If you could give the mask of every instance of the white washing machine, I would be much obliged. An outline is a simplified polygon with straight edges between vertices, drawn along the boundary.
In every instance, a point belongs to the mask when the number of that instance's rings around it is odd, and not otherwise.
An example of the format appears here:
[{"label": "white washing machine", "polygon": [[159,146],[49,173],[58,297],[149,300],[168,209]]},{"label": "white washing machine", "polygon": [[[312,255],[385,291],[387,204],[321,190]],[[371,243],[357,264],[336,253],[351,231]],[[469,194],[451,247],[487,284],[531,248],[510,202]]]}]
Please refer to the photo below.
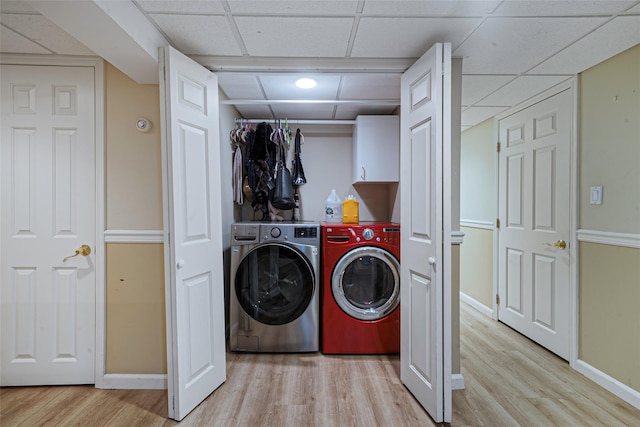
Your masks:
[{"label": "white washing machine", "polygon": [[320,225],[316,223],[265,223],[245,222],[233,224],[231,232],[231,271],[229,319],[229,347],[231,351],[244,352],[314,352],[319,350],[320,238]]}]

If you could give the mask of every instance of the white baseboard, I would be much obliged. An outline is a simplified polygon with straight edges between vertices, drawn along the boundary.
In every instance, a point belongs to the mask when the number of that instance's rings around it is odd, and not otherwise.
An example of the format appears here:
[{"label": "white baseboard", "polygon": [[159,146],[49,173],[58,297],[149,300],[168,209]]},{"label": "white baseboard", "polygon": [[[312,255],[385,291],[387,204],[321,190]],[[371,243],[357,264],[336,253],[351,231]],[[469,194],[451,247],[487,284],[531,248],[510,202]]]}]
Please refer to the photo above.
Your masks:
[{"label": "white baseboard", "polygon": [[492,308],[488,307],[460,291],[460,300],[465,303],[472,307],[481,313],[491,318],[493,317],[493,312]]},{"label": "white baseboard", "polygon": [[135,389],[160,390],[167,389],[167,376],[164,374],[105,374],[102,381],[99,386],[96,383],[96,388],[107,389]]},{"label": "white baseboard", "polygon": [[452,390],[461,390],[465,389],[465,383],[462,374],[452,374],[451,385]]},{"label": "white baseboard", "polygon": [[575,363],[574,368],[579,372],[605,389],[609,391],[636,408],[640,409],[640,392],[633,389],[613,378],[582,360],[578,359]]}]

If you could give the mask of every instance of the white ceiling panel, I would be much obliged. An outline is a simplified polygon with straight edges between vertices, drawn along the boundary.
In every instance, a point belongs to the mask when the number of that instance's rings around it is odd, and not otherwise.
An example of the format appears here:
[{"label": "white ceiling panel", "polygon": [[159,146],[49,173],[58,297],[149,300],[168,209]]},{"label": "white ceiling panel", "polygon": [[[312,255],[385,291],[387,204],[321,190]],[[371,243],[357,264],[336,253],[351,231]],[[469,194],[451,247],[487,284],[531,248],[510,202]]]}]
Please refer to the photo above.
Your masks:
[{"label": "white ceiling panel", "polygon": [[198,13],[203,14],[224,14],[225,12],[224,8],[221,2],[217,1],[205,0],[196,1],[188,0],[175,1],[155,0],[136,0],[137,3],[146,11],[150,13],[159,12],[183,13],[188,14]]},{"label": "white ceiling panel", "polygon": [[640,3],[637,4],[637,5],[627,10],[625,13],[636,14],[640,14]]},{"label": "white ceiling panel", "polygon": [[473,104],[484,98],[517,77],[514,75],[507,76],[495,75],[463,75],[462,82],[462,106],[468,106]]},{"label": "white ceiling panel", "polygon": [[36,12],[31,6],[26,3],[22,1],[8,1],[2,0],[0,3],[0,11],[3,12]]},{"label": "white ceiling panel", "polygon": [[332,100],[336,99],[340,82],[340,75],[321,75],[305,74],[304,76],[314,79],[318,84],[313,88],[307,89],[303,89],[296,87],[295,82],[302,76],[298,74],[286,74],[282,75],[267,74],[258,76],[265,90],[268,99],[314,100]]},{"label": "white ceiling panel", "polygon": [[496,16],[504,15],[513,16],[559,16],[568,17],[568,16],[613,14],[623,11],[634,5],[637,1],[616,1],[612,0],[600,1],[587,1],[583,0],[563,1],[541,1],[507,0],[502,2],[493,15]]},{"label": "white ceiling panel", "polygon": [[619,16],[575,43],[571,45],[531,70],[526,74],[576,74],[605,60],[613,55],[617,54],[640,43],[640,16]]},{"label": "white ceiling panel", "polygon": [[472,107],[467,109],[462,112],[461,121],[461,126],[472,126],[480,123],[506,110],[511,107],[506,106],[500,107],[493,106],[495,107]]},{"label": "white ceiling panel", "polygon": [[95,55],[95,53],[64,31],[44,17],[40,15],[26,14],[2,14],[1,20],[3,24],[18,33],[24,35],[53,52],[57,54],[78,55]]},{"label": "white ceiling panel", "polygon": [[344,57],[348,44],[349,36],[353,22],[353,18],[309,18],[237,17],[235,20],[248,52],[252,56],[282,56],[305,57]]},{"label": "white ceiling panel", "polygon": [[333,16],[338,15],[353,14],[357,11],[358,0],[343,0],[339,1],[333,0],[308,0],[286,1],[271,0],[267,1],[261,0],[256,1],[246,0],[241,1],[235,0],[229,0],[228,3],[231,11],[234,13],[283,16],[292,15],[317,16]]},{"label": "white ceiling panel", "polygon": [[335,115],[335,119],[344,120],[352,120],[359,115],[390,115],[394,113],[398,107],[394,106],[382,106],[373,104],[369,105],[364,105],[361,104],[357,105],[339,105],[336,110]]},{"label": "white ceiling panel", "polygon": [[262,119],[274,118],[271,110],[269,106],[265,104],[255,105],[257,104],[252,104],[248,105],[236,105],[235,107],[238,111],[241,116],[236,118]]},{"label": "white ceiling panel", "polygon": [[606,18],[488,18],[481,27],[454,52],[455,56],[464,57],[463,72],[473,74],[516,74],[529,69],[556,53],[567,45],[583,36],[604,22]]},{"label": "white ceiling panel", "polygon": [[238,56],[242,53],[225,17],[202,15],[176,15],[152,14],[152,18],[169,39],[173,41],[180,51],[188,55],[224,55]]},{"label": "white ceiling panel", "polygon": [[0,48],[3,53],[17,53],[40,54],[51,54],[52,52],[31,41],[28,39],[3,26],[0,26]]},{"label": "white ceiling panel", "polygon": [[511,106],[515,105],[519,102],[527,99],[567,79],[567,76],[520,76],[511,82],[496,91],[487,97],[476,103],[477,106]]},{"label": "white ceiling panel", "polygon": [[220,72],[218,74],[217,72],[219,84],[225,94],[232,99],[265,99],[257,77],[254,73],[242,73]]},{"label": "white ceiling panel", "polygon": [[400,86],[401,74],[380,74],[372,73],[369,74],[345,75],[342,80],[339,97],[341,99],[376,99],[380,100],[389,99],[399,99],[400,95]]},{"label": "white ceiling panel", "polygon": [[364,17],[360,19],[357,33],[351,55],[353,57],[390,58],[417,58],[421,56],[435,43],[445,41],[451,42],[454,47],[461,43],[465,38],[480,22],[481,18],[368,18]]},{"label": "white ceiling panel", "polygon": [[304,119],[317,119],[324,120],[333,118],[334,106],[329,104],[273,104],[272,109],[276,118],[283,119],[287,118]]},{"label": "white ceiling panel", "polygon": [[501,1],[487,1],[475,0],[471,1],[413,0],[399,0],[387,1],[368,1],[364,4],[363,15],[392,16],[412,16],[437,17],[444,16],[451,17],[474,16],[482,16],[491,13]]}]

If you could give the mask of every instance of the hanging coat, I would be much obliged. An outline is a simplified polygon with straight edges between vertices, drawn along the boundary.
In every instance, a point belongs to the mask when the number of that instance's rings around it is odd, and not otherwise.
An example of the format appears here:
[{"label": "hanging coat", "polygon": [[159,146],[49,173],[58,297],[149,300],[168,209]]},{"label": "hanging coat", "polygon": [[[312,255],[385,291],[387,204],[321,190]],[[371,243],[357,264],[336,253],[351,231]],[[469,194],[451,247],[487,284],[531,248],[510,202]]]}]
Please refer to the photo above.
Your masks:
[{"label": "hanging coat", "polygon": [[292,164],[292,171],[293,169],[292,177],[293,185],[297,186],[305,184],[307,182],[302,165],[301,160],[301,140],[302,136],[299,127],[296,132],[295,141],[295,151],[294,158]]}]

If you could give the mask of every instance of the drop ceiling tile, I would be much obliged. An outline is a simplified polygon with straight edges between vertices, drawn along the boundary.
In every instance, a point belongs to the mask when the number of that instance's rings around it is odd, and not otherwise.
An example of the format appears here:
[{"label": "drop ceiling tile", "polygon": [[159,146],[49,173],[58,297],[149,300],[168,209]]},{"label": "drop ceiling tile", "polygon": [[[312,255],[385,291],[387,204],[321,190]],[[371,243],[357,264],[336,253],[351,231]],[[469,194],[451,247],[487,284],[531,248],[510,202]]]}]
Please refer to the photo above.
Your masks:
[{"label": "drop ceiling tile", "polygon": [[0,25],[0,51],[4,53],[17,53],[40,54],[51,54],[52,52],[46,49],[24,37],[18,34],[6,27]]},{"label": "drop ceiling tile", "polygon": [[10,1],[2,0],[0,3],[0,12],[30,12],[37,13],[30,5],[23,1]]},{"label": "drop ceiling tile", "polygon": [[606,20],[606,18],[489,18],[458,48],[453,52],[454,56],[463,57],[463,73],[468,74],[516,74],[524,72],[559,51],[567,45],[583,36]]},{"label": "drop ceiling tile", "polygon": [[1,20],[3,24],[18,33],[26,37],[57,54],[76,55],[95,55],[95,53],[89,49],[83,44],[41,15],[25,14],[2,14]]},{"label": "drop ceiling tile", "polygon": [[640,16],[619,16],[560,52],[531,70],[526,74],[577,74],[619,53],[640,43]]},{"label": "drop ceiling tile", "polygon": [[336,99],[340,82],[340,76],[336,75],[322,75],[304,74],[304,77],[309,77],[314,79],[317,83],[316,87],[308,89],[301,89],[295,86],[295,82],[303,75],[295,74],[266,74],[258,76],[268,99],[285,99],[308,100],[332,100]]},{"label": "drop ceiling tile", "polygon": [[362,17],[360,20],[351,55],[353,57],[390,58],[417,58],[421,56],[435,43],[444,41],[451,42],[454,47],[461,43],[465,38],[481,20],[477,18],[372,18]]},{"label": "drop ceiling tile", "polygon": [[357,10],[358,0],[325,0],[321,1],[313,0],[283,1],[274,0],[266,1],[262,0],[256,1],[244,1],[230,0],[228,3],[232,13],[239,13],[261,15],[271,15],[286,16],[295,15],[318,16],[330,16],[350,14],[354,14]]},{"label": "drop ceiling tile", "polygon": [[394,100],[400,98],[401,74],[380,74],[373,73],[367,74],[345,75],[342,80],[340,91],[340,99],[383,99]]},{"label": "drop ceiling tile", "polygon": [[611,0],[603,1],[539,1],[508,0],[501,3],[497,10],[492,14],[495,16],[567,16],[577,16],[611,14],[617,13],[626,9],[636,3],[636,1],[615,1]]},{"label": "drop ceiling tile", "polygon": [[314,18],[240,17],[236,17],[235,21],[248,52],[252,56],[282,56],[305,57],[344,57],[347,49],[353,18]]},{"label": "drop ceiling tile", "polygon": [[388,1],[367,1],[364,6],[363,15],[391,16],[428,16],[432,17],[447,16],[451,17],[472,16],[481,16],[491,13],[501,1],[450,1],[418,0]]},{"label": "drop ceiling tile", "polygon": [[146,12],[151,13],[163,12],[184,13],[221,14],[226,13],[221,2],[217,1],[203,0],[198,1],[184,0],[179,1],[151,0],[138,0],[137,2]]},{"label": "drop ceiling tile", "polygon": [[461,126],[474,126],[510,108],[509,106],[494,106],[492,107],[472,107],[467,109],[462,112],[461,121]]},{"label": "drop ceiling tile", "polygon": [[346,120],[354,120],[359,115],[392,115],[398,107],[392,106],[364,105],[360,104],[356,105],[338,105],[335,115],[335,119]]},{"label": "drop ceiling tile", "polygon": [[223,92],[231,99],[265,99],[256,74],[250,73],[228,72],[217,72],[219,85]]},{"label": "drop ceiling tile", "polygon": [[512,106],[524,101],[567,79],[569,76],[520,76],[487,97],[476,103],[477,106]]},{"label": "drop ceiling tile", "polygon": [[166,35],[182,53],[189,55],[206,55],[241,56],[242,52],[229,26],[227,19],[221,16],[197,15],[181,15],[151,14],[152,18]]},{"label": "drop ceiling tile", "polygon": [[272,113],[268,105],[260,104],[261,105],[252,104],[247,105],[236,105],[235,107],[238,112],[240,116],[236,118],[259,119],[270,119],[275,118]]},{"label": "drop ceiling tile", "polygon": [[626,11],[625,13],[636,14],[640,13],[640,3]]},{"label": "drop ceiling tile", "polygon": [[487,96],[518,76],[513,75],[494,75],[462,75],[462,106],[468,106],[472,105],[481,99]]},{"label": "drop ceiling tile", "polygon": [[287,118],[291,120],[300,119],[317,119],[321,120],[332,119],[333,117],[334,106],[329,104],[276,104],[271,107],[276,117],[276,118],[283,119]]}]

